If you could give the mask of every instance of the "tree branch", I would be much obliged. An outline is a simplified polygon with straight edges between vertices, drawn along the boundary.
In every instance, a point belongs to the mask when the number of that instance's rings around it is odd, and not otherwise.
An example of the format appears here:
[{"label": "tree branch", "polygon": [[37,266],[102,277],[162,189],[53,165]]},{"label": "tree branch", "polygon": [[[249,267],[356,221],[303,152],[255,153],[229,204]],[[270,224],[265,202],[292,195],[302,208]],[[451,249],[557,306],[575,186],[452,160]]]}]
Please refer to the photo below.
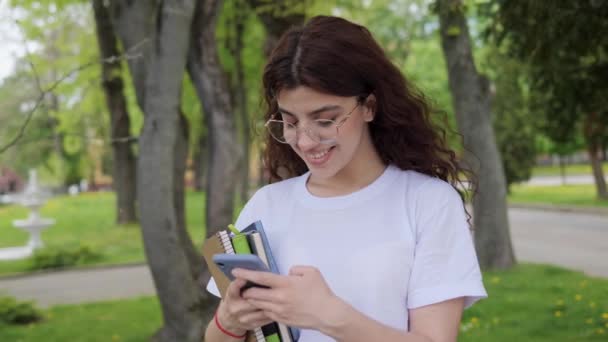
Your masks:
[{"label": "tree branch", "polygon": [[[140,54],[129,54],[128,52],[119,56],[112,56],[104,59],[91,61],[72,69],[54,82],[46,89],[41,88],[39,76],[34,65],[28,57],[27,59],[33,71],[40,94],[36,100],[35,104],[32,109],[28,112],[24,121],[20,127],[16,136],[7,143],[0,147],[0,155],[16,144],[22,137],[35,112],[42,104],[46,95],[50,93],[66,79],[83,70],[99,63],[114,63],[121,60],[127,60],[140,58],[144,55]],[[145,42],[142,42],[135,45],[134,48]]]},{"label": "tree branch", "polygon": [[[65,136],[77,137],[89,143],[93,142],[97,142],[103,144],[126,143],[133,143],[138,142],[140,136],[127,136],[108,139],[100,138],[99,137],[93,138],[87,137],[80,132],[74,133],[66,132],[68,133],[61,133]],[[29,139],[23,138],[16,142],[15,142],[14,146],[27,144],[39,142],[52,141],[56,138],[55,135],[45,135]]]}]

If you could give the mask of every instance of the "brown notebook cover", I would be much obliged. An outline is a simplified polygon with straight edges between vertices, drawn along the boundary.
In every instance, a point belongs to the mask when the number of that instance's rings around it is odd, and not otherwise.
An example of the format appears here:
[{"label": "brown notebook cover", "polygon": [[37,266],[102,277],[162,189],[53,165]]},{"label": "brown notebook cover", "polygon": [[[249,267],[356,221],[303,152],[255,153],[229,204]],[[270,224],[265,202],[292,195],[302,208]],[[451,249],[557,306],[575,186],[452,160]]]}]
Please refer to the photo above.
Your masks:
[{"label": "brown notebook cover", "polygon": [[[213,254],[224,253],[228,252],[225,250],[218,232],[204,241],[202,248],[203,255],[211,275],[214,279],[221,295],[223,298],[230,281],[213,261]],[[253,331],[249,331],[245,341],[250,342],[257,342],[257,339]]]}]

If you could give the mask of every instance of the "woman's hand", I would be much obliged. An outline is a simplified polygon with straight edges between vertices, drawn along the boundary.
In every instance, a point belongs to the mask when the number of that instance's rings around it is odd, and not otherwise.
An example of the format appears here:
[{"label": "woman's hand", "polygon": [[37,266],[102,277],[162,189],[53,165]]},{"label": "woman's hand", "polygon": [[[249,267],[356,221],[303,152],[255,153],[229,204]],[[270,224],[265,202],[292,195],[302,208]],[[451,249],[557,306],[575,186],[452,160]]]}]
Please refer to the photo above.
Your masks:
[{"label": "woman's hand", "polygon": [[291,268],[288,277],[265,272],[259,272],[241,269],[235,269],[232,274],[239,280],[248,280],[258,284],[268,286],[268,288],[253,287],[243,292],[243,298],[253,306],[262,310],[267,317],[287,325],[310,329],[320,330],[323,325],[340,318],[346,304],[332,292],[318,269],[308,266],[296,266]]},{"label": "woman's hand", "polygon": [[244,335],[246,331],[255,329],[272,322],[273,320],[266,316],[264,312],[251,304],[246,300],[241,297],[241,289],[247,282],[242,279],[236,279],[229,284],[224,299],[223,297],[218,309],[218,319],[221,326],[228,331],[237,335]]}]

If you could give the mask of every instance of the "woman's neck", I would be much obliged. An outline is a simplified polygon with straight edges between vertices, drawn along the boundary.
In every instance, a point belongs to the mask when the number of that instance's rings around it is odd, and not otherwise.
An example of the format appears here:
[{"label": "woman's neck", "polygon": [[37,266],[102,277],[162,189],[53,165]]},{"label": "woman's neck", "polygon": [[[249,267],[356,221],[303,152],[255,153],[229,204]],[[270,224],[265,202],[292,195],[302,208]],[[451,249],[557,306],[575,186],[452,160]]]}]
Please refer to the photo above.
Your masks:
[{"label": "woman's neck", "polygon": [[331,197],[345,195],[352,193],[365,187],[372,183],[383,174],[386,167],[375,148],[370,141],[369,145],[359,150],[356,155],[347,165],[331,178],[318,180],[311,176],[308,181],[307,186],[310,192],[316,196],[323,197]]}]

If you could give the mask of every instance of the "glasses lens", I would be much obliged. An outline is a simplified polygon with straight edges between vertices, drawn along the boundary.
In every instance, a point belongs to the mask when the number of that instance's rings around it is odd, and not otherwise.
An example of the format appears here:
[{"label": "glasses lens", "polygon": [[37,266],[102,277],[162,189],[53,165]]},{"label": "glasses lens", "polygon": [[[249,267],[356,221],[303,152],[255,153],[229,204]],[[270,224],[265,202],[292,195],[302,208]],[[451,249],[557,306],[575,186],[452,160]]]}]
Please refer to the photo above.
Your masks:
[{"label": "glasses lens", "polygon": [[321,143],[326,144],[331,144],[335,142],[337,135],[337,129],[334,120],[328,120],[318,119],[320,120],[315,120],[314,124],[311,128],[311,135],[315,135],[312,138]]},{"label": "glasses lens", "polygon": [[273,120],[268,122],[267,127],[272,137],[278,141],[284,143],[289,143],[295,140],[296,134],[296,129],[294,125],[283,121],[277,121]]},{"label": "glasses lens", "polygon": [[[334,121],[330,120],[316,120],[306,129],[303,129],[309,138],[316,142],[324,144],[331,144],[335,143],[337,135],[337,129]],[[282,143],[288,143],[290,144],[297,141],[297,129],[295,125],[281,120],[269,120],[267,126],[269,132],[273,138]]]}]

